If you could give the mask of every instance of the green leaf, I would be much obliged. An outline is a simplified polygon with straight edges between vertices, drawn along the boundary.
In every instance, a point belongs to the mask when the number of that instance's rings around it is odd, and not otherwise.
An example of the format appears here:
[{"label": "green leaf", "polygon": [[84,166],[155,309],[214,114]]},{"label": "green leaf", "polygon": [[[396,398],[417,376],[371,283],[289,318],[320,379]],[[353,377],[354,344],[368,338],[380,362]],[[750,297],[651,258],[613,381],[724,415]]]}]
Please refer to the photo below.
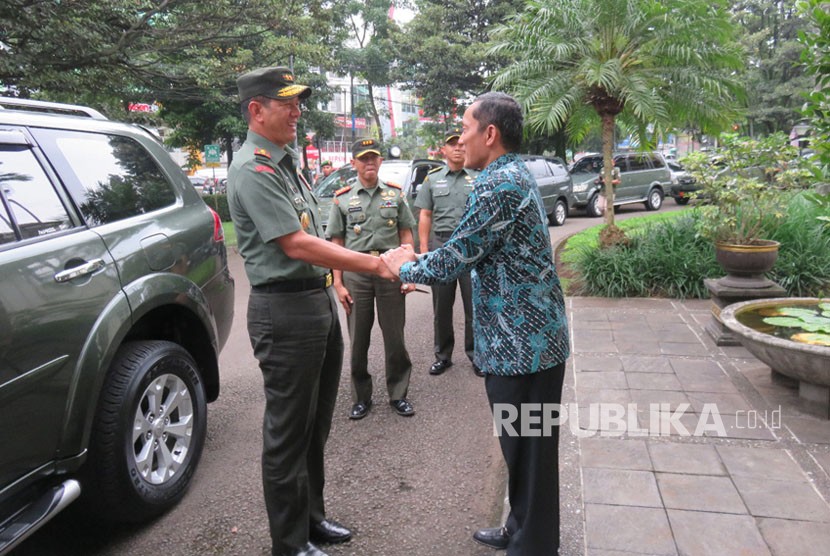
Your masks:
[{"label": "green leaf", "polygon": [[811,345],[830,346],[830,334],[808,333],[800,333],[792,336],[790,339],[797,342]]},{"label": "green leaf", "polygon": [[788,328],[801,328],[804,323],[801,319],[792,317],[769,317],[763,319],[763,322],[770,325]]},{"label": "green leaf", "polygon": [[818,313],[814,310],[797,307],[784,307],[779,309],[779,315],[786,316],[807,318],[817,316]]}]

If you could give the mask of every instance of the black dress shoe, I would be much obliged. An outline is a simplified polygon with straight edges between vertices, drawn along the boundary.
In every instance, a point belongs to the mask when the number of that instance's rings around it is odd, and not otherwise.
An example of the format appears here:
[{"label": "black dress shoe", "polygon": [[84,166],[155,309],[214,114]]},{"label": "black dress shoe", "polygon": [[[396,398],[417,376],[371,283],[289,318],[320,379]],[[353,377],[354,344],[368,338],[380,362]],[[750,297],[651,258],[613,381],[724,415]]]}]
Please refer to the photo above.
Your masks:
[{"label": "black dress shoe", "polygon": [[299,549],[292,550],[275,553],[274,552],[275,556],[328,556],[328,554],[322,551],[315,546],[309,542],[303,547]]},{"label": "black dress shoe", "polygon": [[429,374],[434,375],[439,375],[443,373],[446,369],[452,366],[452,362],[448,360],[439,360],[441,359],[435,361],[432,365],[429,370]]},{"label": "black dress shoe", "polygon": [[359,402],[353,405],[349,415],[349,419],[358,420],[364,418],[368,414],[370,410],[373,402],[369,400],[364,402]]},{"label": "black dress shoe", "polygon": [[390,401],[390,405],[394,408],[397,413],[402,416],[410,416],[414,415],[415,411],[411,403],[407,399],[403,398],[402,399]]},{"label": "black dress shoe", "polygon": [[350,540],[352,535],[351,531],[338,522],[331,520],[325,519],[318,523],[311,523],[309,534],[311,540],[318,543],[324,543],[333,544],[345,542]]},{"label": "black dress shoe", "polygon": [[484,377],[486,375],[485,374],[477,365],[473,364],[473,371],[476,376],[480,377]]},{"label": "black dress shoe", "polygon": [[509,532],[503,527],[499,527],[495,528],[486,528],[480,529],[473,534],[473,539],[478,542],[489,547],[502,550],[508,547],[510,536]]}]

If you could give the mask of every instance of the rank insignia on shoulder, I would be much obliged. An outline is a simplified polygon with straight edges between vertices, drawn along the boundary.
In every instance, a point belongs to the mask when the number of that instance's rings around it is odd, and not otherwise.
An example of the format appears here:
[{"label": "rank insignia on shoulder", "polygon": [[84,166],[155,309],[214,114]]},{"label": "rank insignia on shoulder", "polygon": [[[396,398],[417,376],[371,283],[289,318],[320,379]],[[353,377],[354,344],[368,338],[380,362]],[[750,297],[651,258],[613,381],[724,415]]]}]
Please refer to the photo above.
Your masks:
[{"label": "rank insignia on shoulder", "polygon": [[256,165],[255,167],[255,171],[257,172],[261,172],[275,174],[275,170],[271,167],[266,165]]},{"label": "rank insignia on shoulder", "polygon": [[443,166],[438,166],[428,172],[428,174],[430,174],[441,171],[442,170],[446,167]]},{"label": "rank insignia on shoulder", "polygon": [[339,196],[348,192],[352,190],[352,186],[346,186],[344,187],[339,189],[335,191],[334,196]]},{"label": "rank insignia on shoulder", "polygon": [[257,155],[262,156],[266,158],[271,159],[271,155],[269,151],[263,148],[256,148],[254,151],[254,155]]},{"label": "rank insignia on shoulder", "polygon": [[400,190],[402,189],[401,186],[393,182],[388,182],[387,180],[386,185],[388,185],[390,187]]}]

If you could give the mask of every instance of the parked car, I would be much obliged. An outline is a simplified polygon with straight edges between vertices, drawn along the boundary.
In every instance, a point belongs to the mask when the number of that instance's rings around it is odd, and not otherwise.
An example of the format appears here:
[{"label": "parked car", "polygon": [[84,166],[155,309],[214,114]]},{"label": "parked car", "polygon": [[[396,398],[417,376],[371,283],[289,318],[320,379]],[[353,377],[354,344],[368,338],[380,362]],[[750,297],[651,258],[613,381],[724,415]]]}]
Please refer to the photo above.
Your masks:
[{"label": "parked car", "polygon": [[[395,159],[383,161],[379,171],[379,178],[385,182],[391,182],[401,186],[406,195],[407,201],[417,221],[419,210],[413,205],[419,187],[423,182],[429,172],[446,164],[440,160],[425,159],[405,160]],[[319,201],[320,215],[324,226],[326,226],[335,192],[346,185],[351,185],[357,178],[357,171],[350,165],[345,165],[334,172],[322,181],[315,187],[314,192]],[[415,230],[416,240],[417,245],[417,230]]]},{"label": "parked car", "polygon": [[79,496],[93,514],[117,521],[140,522],[166,511],[182,498],[194,475],[206,438],[206,405],[219,395],[218,356],[228,337],[233,318],[234,282],[229,272],[221,221],[203,202],[184,173],[155,139],[135,126],[109,121],[96,111],[79,106],[0,98],[0,199],[0,511],[0,554],[5,554]]},{"label": "parked car", "polygon": [[[614,206],[636,203],[644,203],[647,210],[654,211],[659,210],[671,184],[671,173],[664,158],[658,153],[619,153],[614,155],[615,165],[620,169],[621,183],[615,187]],[[598,205],[601,183],[598,178],[602,168],[602,156],[594,156],[581,158],[574,166],[572,173],[573,187],[576,208],[585,208],[588,215],[597,217],[601,215]],[[591,178],[589,172],[594,172]]]},{"label": "parked car", "polygon": [[570,211],[576,202],[573,194],[573,183],[565,165],[560,159],[553,157],[546,157],[535,155],[522,155],[523,160],[536,180],[544,205],[545,212],[551,225],[560,226],[564,224]]}]

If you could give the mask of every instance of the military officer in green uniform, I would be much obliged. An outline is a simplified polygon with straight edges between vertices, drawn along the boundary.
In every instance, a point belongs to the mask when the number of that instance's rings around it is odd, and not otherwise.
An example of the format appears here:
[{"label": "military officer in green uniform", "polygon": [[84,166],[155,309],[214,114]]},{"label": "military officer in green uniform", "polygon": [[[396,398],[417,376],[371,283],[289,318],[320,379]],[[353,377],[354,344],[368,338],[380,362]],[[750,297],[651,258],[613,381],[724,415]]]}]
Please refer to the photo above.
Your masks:
[{"label": "military officer in green uniform", "polygon": [[327,556],[313,544],[349,541],[352,533],[337,522],[326,518],[323,495],[324,477],[324,449],[329,434],[342,367],[343,343],[330,268],[392,276],[378,258],[354,253],[325,240],[318,214],[317,202],[297,167],[298,155],[288,145],[295,140],[301,100],[311,95],[311,88],[294,83],[294,74],[284,66],[256,69],[237,78],[243,115],[248,123],[248,136],[229,167],[228,202],[251,290],[247,314],[248,334],[263,376],[266,404],[263,425],[262,481],[272,543],[272,556]]},{"label": "military officer in green uniform", "polygon": [[[420,252],[424,253],[441,247],[451,236],[465,210],[467,198],[472,190],[478,171],[464,168],[465,148],[458,143],[462,131],[456,127],[447,134],[441,150],[447,162],[446,166],[435,170],[428,175],[418,191],[415,206],[421,209],[418,224]],[[433,375],[439,375],[452,365],[452,358],[455,342],[453,319],[453,308],[456,297],[456,283],[460,289],[465,317],[464,340],[465,353],[473,365],[473,371],[480,376],[484,375],[473,361],[474,347],[472,324],[472,287],[470,273],[465,273],[454,282],[431,286],[434,312],[434,350],[436,359],[428,371]]]},{"label": "military officer in green uniform", "polygon": [[[375,318],[375,304],[384,342],[387,387],[390,403],[397,413],[409,417],[415,413],[411,403],[406,397],[411,373],[411,363],[404,341],[405,309],[405,294],[415,289],[412,285],[389,282],[378,277],[334,270],[334,286],[338,297],[346,312],[351,342],[351,370],[353,402],[350,418],[361,419],[367,415],[372,405],[372,378],[368,371],[368,351],[371,333]],[[354,142],[352,164],[357,171],[358,179],[353,185],[338,190],[335,194],[326,232],[333,243],[344,246],[348,249],[374,256],[404,244],[412,244],[415,221],[399,185],[384,182],[378,178],[378,171],[382,162],[380,147],[374,139],[365,139]]]}]

